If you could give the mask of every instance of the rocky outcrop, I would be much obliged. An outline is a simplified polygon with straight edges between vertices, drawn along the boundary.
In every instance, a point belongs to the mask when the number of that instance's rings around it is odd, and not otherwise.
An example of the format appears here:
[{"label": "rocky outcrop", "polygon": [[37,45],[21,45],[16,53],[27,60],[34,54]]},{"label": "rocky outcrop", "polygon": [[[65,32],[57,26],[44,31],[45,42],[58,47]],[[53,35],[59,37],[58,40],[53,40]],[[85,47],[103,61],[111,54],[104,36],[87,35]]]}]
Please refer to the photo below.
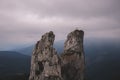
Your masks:
[{"label": "rocky outcrop", "polygon": [[61,68],[62,72],[62,76],[64,80],[83,80],[84,76],[83,78],[84,74],[83,76],[84,72],[84,55],[83,44],[83,40],[84,32],[80,30],[76,30],[68,34],[67,39],[64,45],[64,52],[61,57],[62,62],[62,66]]},{"label": "rocky outcrop", "polygon": [[61,66],[60,59],[57,54],[57,53],[53,47],[53,44],[55,36],[51,30],[50,32],[43,35],[40,41],[38,41],[36,45],[32,55],[31,66],[31,70],[29,80],[61,80]]},{"label": "rocky outcrop", "polygon": [[64,45],[64,52],[59,57],[56,51],[53,47],[54,40],[55,36],[52,31],[49,32],[43,35],[40,41],[39,40],[35,46],[32,56],[31,64],[31,68],[29,80],[83,80],[84,68],[84,57],[83,44],[83,40],[84,32],[80,30],[76,30],[68,34],[67,39]]}]

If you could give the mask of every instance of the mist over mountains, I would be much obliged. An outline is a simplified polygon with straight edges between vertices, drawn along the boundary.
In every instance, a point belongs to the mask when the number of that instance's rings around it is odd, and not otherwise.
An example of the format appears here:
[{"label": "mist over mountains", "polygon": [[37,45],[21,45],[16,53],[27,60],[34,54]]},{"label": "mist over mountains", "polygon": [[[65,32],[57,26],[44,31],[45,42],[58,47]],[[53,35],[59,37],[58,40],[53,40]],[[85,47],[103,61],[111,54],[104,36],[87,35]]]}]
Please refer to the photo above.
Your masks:
[{"label": "mist over mountains", "polygon": [[[101,53],[101,54],[104,53],[113,52],[111,53],[115,52],[114,53],[120,52],[119,48],[120,46],[120,41],[118,40],[110,40],[102,39],[104,40],[96,39],[85,39],[84,42],[84,48],[85,54],[89,55],[88,54],[90,55],[94,53],[94,54]],[[30,46],[18,49],[14,49],[14,51],[16,51],[26,55],[31,55],[34,48],[34,46],[35,44],[31,45]],[[54,47],[59,53],[62,53],[64,45],[64,40],[60,40],[60,41],[55,42]]]},{"label": "mist over mountains", "polygon": [[86,69],[85,74],[86,80],[120,80],[120,0],[49,0],[51,1],[43,0],[0,0],[0,80],[26,80],[28,79],[23,77],[27,76],[23,74],[25,74],[29,75],[29,71],[32,51],[37,40],[39,40],[41,35],[46,32],[51,30],[55,32],[56,36],[56,41],[54,45],[55,48],[59,54],[62,53],[64,45],[63,46],[65,37],[66,39],[66,34],[72,30],[77,28],[80,29],[84,30],[85,34],[84,43],[85,59],[86,65]]},{"label": "mist over mountains", "polygon": [[[86,64],[86,70],[85,74],[86,80],[119,80],[120,78],[120,73],[119,75],[120,69],[120,57],[119,59],[120,53],[120,43],[119,41],[107,40],[95,40],[91,39],[87,40],[85,38],[84,43],[85,58]],[[15,51],[0,51],[0,75],[3,76],[14,74],[23,73],[27,73],[29,76],[30,61],[32,52],[34,45],[31,45],[31,46],[24,48],[18,49]],[[54,46],[59,53],[62,53],[63,50],[63,46],[64,42],[62,39],[61,41],[55,42]]]},{"label": "mist over mountains", "polygon": [[[119,41],[109,40],[96,40],[98,39],[94,40],[90,39],[89,40],[85,40],[84,43],[85,58],[86,60],[86,76],[87,80],[109,80],[120,79],[120,78],[119,75],[120,77],[119,71],[120,73],[120,62],[119,64],[120,58],[119,59],[120,53],[120,43]],[[63,51],[63,47],[64,41],[59,41],[58,43],[57,41],[57,45],[55,42],[54,46],[59,53],[61,53]]]}]

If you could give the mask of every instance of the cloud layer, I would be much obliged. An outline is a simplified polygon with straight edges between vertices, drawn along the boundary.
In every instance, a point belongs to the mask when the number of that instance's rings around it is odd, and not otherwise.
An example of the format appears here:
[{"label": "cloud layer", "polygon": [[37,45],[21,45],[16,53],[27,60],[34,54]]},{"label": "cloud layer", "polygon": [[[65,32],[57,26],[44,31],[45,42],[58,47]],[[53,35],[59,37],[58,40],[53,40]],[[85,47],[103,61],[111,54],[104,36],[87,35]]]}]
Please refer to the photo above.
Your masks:
[{"label": "cloud layer", "polygon": [[85,31],[85,38],[100,38],[113,39],[117,39],[119,38],[120,30],[120,9],[119,11],[120,5],[120,0],[0,0],[0,38],[1,38],[0,42],[1,46],[0,45],[0,50],[6,49],[17,45],[27,44],[31,44],[40,39],[41,35],[51,30],[55,32],[56,36],[56,40],[61,40],[65,39],[66,35],[71,31],[77,28]]}]

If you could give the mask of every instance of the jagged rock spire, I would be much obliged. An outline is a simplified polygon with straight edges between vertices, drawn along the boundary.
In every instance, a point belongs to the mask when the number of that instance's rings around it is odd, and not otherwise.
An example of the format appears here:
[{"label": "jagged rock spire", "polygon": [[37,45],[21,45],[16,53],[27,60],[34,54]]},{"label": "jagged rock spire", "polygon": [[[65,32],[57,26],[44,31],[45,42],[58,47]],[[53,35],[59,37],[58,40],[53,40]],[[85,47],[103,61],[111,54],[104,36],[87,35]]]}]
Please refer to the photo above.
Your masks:
[{"label": "jagged rock spire", "polygon": [[62,76],[64,80],[83,80],[84,68],[84,64],[85,66],[84,61],[84,55],[83,44],[83,40],[84,32],[81,30],[74,30],[74,31],[68,34],[67,39],[65,42],[64,47],[64,52],[61,57],[62,59]]},{"label": "jagged rock spire", "polygon": [[35,46],[35,48],[32,55],[31,68],[31,70],[29,80],[61,80],[61,71],[60,60],[57,54],[57,53],[53,47],[54,40],[55,36],[51,30],[50,32],[43,35],[40,41],[39,40]]},{"label": "jagged rock spire", "polygon": [[84,32],[81,30],[74,30],[74,31],[68,34],[67,39],[65,42],[64,47],[64,51],[61,55],[60,58],[58,55],[56,51],[53,47],[53,45],[55,37],[54,33],[51,31],[47,33],[42,36],[41,40],[36,43],[32,56],[31,64],[31,68],[29,80],[83,80],[84,68],[84,55],[83,44],[83,40]]},{"label": "jagged rock spire", "polygon": [[68,34],[67,39],[65,42],[64,47],[64,52],[71,50],[74,51],[78,52],[82,52],[83,50],[83,40],[84,32],[81,30],[76,30]]}]

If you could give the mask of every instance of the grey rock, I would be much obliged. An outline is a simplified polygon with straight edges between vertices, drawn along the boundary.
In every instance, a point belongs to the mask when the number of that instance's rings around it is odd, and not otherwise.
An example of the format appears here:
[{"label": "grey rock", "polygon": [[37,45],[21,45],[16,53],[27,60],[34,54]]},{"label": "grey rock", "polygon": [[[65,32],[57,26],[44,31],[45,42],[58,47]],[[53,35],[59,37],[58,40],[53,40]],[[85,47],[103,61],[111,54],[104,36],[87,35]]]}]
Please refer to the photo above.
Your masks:
[{"label": "grey rock", "polygon": [[83,40],[84,32],[80,30],[76,30],[68,34],[67,39],[64,45],[64,52],[59,56],[56,51],[53,47],[53,45],[55,37],[54,33],[51,31],[43,35],[41,39],[37,42],[33,51],[31,63],[31,67],[29,80],[83,80],[84,78],[84,55],[83,44]]},{"label": "grey rock", "polygon": [[85,68],[84,57],[83,43],[83,39],[84,33],[82,30],[76,30],[68,34],[67,39],[65,42],[64,47],[64,52],[61,56],[62,62],[62,66],[61,68],[62,72],[62,76],[64,80],[83,80],[84,78],[84,66]]},{"label": "grey rock", "polygon": [[29,80],[61,80],[61,70],[60,59],[58,55],[57,54],[57,53],[53,47],[54,40],[55,36],[51,30],[50,32],[43,35],[40,41],[38,41],[33,52],[32,57],[31,64],[31,68]]}]

